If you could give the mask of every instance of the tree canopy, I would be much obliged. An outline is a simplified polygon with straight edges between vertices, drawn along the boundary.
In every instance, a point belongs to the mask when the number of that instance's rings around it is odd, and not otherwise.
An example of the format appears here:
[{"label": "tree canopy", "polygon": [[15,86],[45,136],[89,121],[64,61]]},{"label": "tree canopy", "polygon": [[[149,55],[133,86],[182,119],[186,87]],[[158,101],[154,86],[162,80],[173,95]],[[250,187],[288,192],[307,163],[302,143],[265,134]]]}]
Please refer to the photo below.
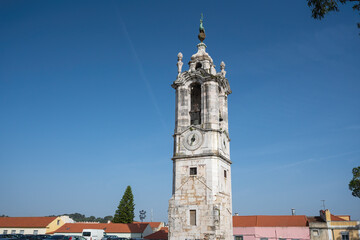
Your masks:
[{"label": "tree canopy", "polygon": [[[351,2],[355,4],[352,6],[353,10],[359,11],[360,9],[360,0],[307,0],[308,6],[313,9],[312,10],[312,17],[315,19],[321,19],[329,12],[335,11],[339,11],[339,3],[341,4],[345,4],[349,2]],[[360,28],[360,23],[357,23],[358,28]]]},{"label": "tree canopy", "polygon": [[312,17],[316,19],[320,19],[324,17],[325,14],[332,11],[339,11],[339,3],[344,4],[348,2],[353,2],[354,4],[352,8],[355,10],[359,11],[360,9],[360,0],[307,0],[308,2],[308,6],[312,8]]},{"label": "tree canopy", "polygon": [[87,217],[83,214],[77,213],[73,213],[71,214],[64,214],[62,215],[66,215],[73,219],[76,222],[94,222],[107,223],[107,222],[112,220],[113,217],[111,216],[105,216],[104,218],[98,217],[93,216]]},{"label": "tree canopy", "polygon": [[134,220],[134,206],[135,208],[134,200],[131,188],[132,187],[128,186],[127,187],[116,211],[113,220],[114,223],[132,223]]},{"label": "tree canopy", "polygon": [[352,173],[353,173],[353,177],[351,181],[349,183],[349,188],[352,192],[352,194],[355,198],[356,197],[360,198],[360,166],[353,168]]}]

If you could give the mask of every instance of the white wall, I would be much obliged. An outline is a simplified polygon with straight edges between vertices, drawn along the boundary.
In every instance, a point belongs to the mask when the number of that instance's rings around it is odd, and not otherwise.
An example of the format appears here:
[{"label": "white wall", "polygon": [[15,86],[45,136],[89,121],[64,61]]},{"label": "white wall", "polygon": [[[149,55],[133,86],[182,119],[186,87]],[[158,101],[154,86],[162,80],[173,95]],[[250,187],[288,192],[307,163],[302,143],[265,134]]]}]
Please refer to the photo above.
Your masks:
[{"label": "white wall", "polygon": [[33,234],[34,232],[34,230],[38,230],[38,233],[36,234],[45,234],[46,232],[46,228],[0,228],[0,234],[3,234],[5,229],[6,231],[7,229],[7,234],[11,234],[14,229],[15,231],[16,232],[14,233],[19,234],[22,229],[24,231],[23,234]]}]

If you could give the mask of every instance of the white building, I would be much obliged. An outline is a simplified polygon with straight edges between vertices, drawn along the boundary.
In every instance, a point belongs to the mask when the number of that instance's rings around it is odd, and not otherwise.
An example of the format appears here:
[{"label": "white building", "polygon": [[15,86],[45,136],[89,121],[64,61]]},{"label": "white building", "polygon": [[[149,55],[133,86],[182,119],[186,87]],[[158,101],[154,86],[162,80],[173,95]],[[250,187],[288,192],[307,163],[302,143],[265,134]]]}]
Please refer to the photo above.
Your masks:
[{"label": "white building", "polygon": [[83,229],[100,229],[104,230],[107,235],[115,235],[119,237],[126,238],[142,238],[153,233],[151,226],[147,223],[131,223],[127,224],[117,223],[68,223],[70,224],[65,224],[60,228],[52,233],[58,235],[82,235]]},{"label": "white building", "polygon": [[55,216],[53,217],[0,217],[0,234],[45,234],[54,231],[59,228],[66,223],[75,222],[67,216],[61,216],[57,217]]}]

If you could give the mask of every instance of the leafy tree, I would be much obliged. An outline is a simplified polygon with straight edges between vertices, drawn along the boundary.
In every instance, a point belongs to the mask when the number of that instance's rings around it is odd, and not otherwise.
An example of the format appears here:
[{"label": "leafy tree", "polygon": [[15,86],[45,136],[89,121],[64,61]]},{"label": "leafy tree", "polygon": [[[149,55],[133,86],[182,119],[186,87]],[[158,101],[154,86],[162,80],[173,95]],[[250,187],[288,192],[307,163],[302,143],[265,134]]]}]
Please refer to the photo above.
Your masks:
[{"label": "leafy tree", "polygon": [[[351,2],[355,4],[351,7],[355,10],[359,11],[360,9],[360,0],[307,0],[307,3],[310,8],[312,8],[312,17],[315,19],[322,19],[326,13],[334,11],[339,11],[339,3],[344,4]],[[360,23],[357,23],[358,27],[360,28]]]},{"label": "leafy tree", "polygon": [[104,223],[108,223],[106,222],[111,221],[113,220],[113,216],[105,216],[103,219]]},{"label": "leafy tree", "polygon": [[355,198],[356,197],[360,198],[360,166],[358,167],[353,168],[352,173],[353,173],[353,177],[351,181],[349,183],[349,188],[352,192],[352,194]]},{"label": "leafy tree", "polygon": [[135,207],[132,191],[130,186],[127,186],[127,187],[116,211],[113,220],[114,223],[132,223],[134,219],[134,205]]},{"label": "leafy tree", "polygon": [[[74,213],[70,214],[64,214],[62,215],[66,215],[73,219],[76,222],[94,222],[107,223],[109,219],[111,221],[113,217],[111,216],[107,216],[103,218],[99,217],[96,218],[95,216],[86,217],[85,215],[78,213]],[[55,216],[54,214],[53,216]]]}]

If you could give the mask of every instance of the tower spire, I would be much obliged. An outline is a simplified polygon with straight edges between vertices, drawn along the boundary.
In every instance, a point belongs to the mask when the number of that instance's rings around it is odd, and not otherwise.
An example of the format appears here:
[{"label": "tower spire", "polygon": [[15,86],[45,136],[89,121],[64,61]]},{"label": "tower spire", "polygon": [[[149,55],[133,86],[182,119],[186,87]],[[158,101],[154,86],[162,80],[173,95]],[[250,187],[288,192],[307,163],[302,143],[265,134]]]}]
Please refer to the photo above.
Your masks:
[{"label": "tower spire", "polygon": [[202,42],[204,41],[206,37],[205,32],[205,30],[203,26],[203,15],[201,12],[200,24],[199,28],[199,32],[198,39]]}]

